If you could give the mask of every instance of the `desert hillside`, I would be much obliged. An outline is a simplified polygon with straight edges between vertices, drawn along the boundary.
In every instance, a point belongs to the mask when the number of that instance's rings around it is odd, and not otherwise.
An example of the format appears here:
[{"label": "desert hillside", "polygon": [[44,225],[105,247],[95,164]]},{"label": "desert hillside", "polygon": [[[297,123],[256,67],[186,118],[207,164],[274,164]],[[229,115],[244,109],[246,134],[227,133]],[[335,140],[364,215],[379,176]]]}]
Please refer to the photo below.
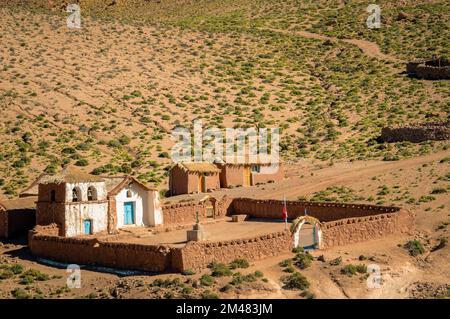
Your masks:
[{"label": "desert hillside", "polygon": [[1,1],[0,106],[2,117],[0,125],[0,196],[13,197],[43,171],[54,172],[63,164],[72,163],[96,174],[118,174],[131,173],[143,181],[163,189],[167,188],[165,173],[170,161],[171,132],[174,127],[191,125],[194,119],[202,119],[205,126],[224,127],[280,127],[282,132],[281,154],[286,161],[294,163],[323,163],[327,165],[342,161],[365,160],[398,160],[448,149],[448,142],[398,143],[380,143],[376,140],[383,126],[415,122],[442,121],[449,118],[450,81],[426,81],[409,78],[404,73],[405,61],[435,55],[448,56],[449,8],[445,1],[382,1],[382,29],[368,30],[363,23],[367,17],[365,1],[355,1],[344,5],[344,1],[284,1],[277,3],[263,0],[241,1],[123,1],[81,1],[82,29],[67,29],[65,6],[68,1]]}]

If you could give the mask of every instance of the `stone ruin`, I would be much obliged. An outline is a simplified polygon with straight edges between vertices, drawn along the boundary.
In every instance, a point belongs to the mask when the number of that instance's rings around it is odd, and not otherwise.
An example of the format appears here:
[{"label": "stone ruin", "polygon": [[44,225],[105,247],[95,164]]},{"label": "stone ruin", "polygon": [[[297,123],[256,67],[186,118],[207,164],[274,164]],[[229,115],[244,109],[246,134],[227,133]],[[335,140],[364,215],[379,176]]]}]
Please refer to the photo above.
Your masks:
[{"label": "stone ruin", "polygon": [[448,59],[441,57],[432,57],[431,59],[425,60],[419,60],[408,62],[406,66],[406,70],[408,75],[416,77],[422,79],[434,80],[443,79],[450,79],[450,62]]},{"label": "stone ruin", "polygon": [[410,142],[417,143],[429,140],[450,140],[450,121],[447,122],[432,122],[412,124],[408,126],[399,126],[385,127],[382,129],[380,138],[381,142],[389,142],[387,143],[396,142],[408,141]]}]

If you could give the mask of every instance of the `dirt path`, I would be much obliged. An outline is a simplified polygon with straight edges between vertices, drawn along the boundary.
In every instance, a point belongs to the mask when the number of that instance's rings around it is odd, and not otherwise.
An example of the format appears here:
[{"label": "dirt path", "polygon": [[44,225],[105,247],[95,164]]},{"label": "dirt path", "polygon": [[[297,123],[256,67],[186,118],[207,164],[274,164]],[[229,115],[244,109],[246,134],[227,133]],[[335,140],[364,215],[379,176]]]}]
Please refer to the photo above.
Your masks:
[{"label": "dirt path", "polygon": [[366,40],[354,39],[338,39],[338,38],[309,32],[307,31],[297,31],[274,29],[260,29],[286,34],[297,35],[302,37],[307,38],[322,40],[328,40],[337,42],[340,41],[351,44],[356,46],[367,56],[390,62],[403,62],[403,61],[391,55],[386,54],[382,53],[380,47],[375,43]]},{"label": "dirt path", "polygon": [[[299,196],[308,194],[325,189],[329,186],[351,184],[356,181],[369,179],[376,175],[380,174],[413,167],[423,164],[439,160],[450,155],[450,150],[399,161],[388,162],[384,161],[368,161],[348,163],[339,163],[332,166],[317,170],[300,165],[293,166],[287,169],[287,178],[284,180],[275,184],[269,184],[247,188],[241,188],[222,190],[215,192],[215,194],[242,197],[257,197],[261,199],[282,199],[284,195],[288,200],[295,200]],[[315,175],[310,175],[313,170]]]}]

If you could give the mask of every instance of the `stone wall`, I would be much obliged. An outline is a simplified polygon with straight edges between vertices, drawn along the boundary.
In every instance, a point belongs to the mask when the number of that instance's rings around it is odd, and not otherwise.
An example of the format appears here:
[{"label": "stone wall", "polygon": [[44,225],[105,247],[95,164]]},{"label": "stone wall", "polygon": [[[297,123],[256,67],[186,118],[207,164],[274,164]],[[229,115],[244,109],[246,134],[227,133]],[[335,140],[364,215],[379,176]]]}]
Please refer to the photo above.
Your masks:
[{"label": "stone wall", "polygon": [[[287,210],[288,214],[288,218],[293,219],[306,214],[310,216],[314,217],[323,222],[333,221],[346,218],[357,217],[361,217],[399,211],[399,207],[378,206],[374,205],[335,203],[317,202],[295,201],[286,201]],[[245,198],[238,198],[233,201],[234,214],[245,214],[257,218],[261,218],[282,219],[283,200],[261,200]]]},{"label": "stone wall", "polygon": [[[94,264],[112,267],[150,271],[182,271],[188,269],[200,269],[206,267],[211,261],[227,263],[237,258],[244,258],[252,261],[289,252],[293,245],[293,237],[289,231],[275,232],[241,239],[211,242],[189,242],[182,248],[169,245],[151,245],[124,243],[103,239],[77,237],[73,238],[60,237],[57,224],[45,226],[37,226],[29,234],[29,243],[32,254],[66,262],[85,264]],[[414,216],[408,211],[400,208],[369,205],[288,201],[287,208],[289,218],[293,219],[304,215],[306,209],[307,214],[319,220],[322,236],[320,248],[326,248],[380,238],[384,236],[403,232],[408,233],[414,229]],[[217,217],[233,214],[245,214],[255,218],[271,218],[282,219],[283,200],[260,200],[244,198],[233,199],[225,197],[219,200],[210,198],[216,210]],[[206,220],[206,206],[211,204],[205,201],[198,203],[181,203],[163,206],[164,219],[175,225],[195,222],[195,212],[198,208],[201,219]]]},{"label": "stone wall", "polygon": [[[205,201],[195,202],[183,202],[168,204],[162,206],[163,216],[164,225],[185,224],[194,223],[196,220],[196,212],[198,211],[200,220],[207,220],[206,213],[206,209],[210,204],[206,199]],[[211,201],[214,208],[215,214],[215,218],[225,217],[229,213],[231,213],[231,202],[234,200],[225,196],[217,200],[211,197]]]},{"label": "stone wall", "polygon": [[450,140],[450,122],[431,122],[429,123],[425,123],[415,124],[410,126],[406,126],[386,127],[382,129],[380,138],[384,142],[395,142],[408,141],[412,142],[417,143],[429,140]]},{"label": "stone wall", "polygon": [[348,218],[337,221],[323,223],[322,228],[322,237],[321,248],[325,249],[330,247],[343,245],[381,238],[396,233],[410,233],[414,228],[414,220],[413,216],[409,211],[403,210],[399,210],[398,212],[392,213],[382,214],[371,216],[352,218]]},{"label": "stone wall", "polygon": [[[43,229],[38,226],[29,234],[29,245],[31,252],[35,255],[64,262],[93,265],[98,265],[126,269],[132,269],[155,272],[159,272],[172,270],[172,251],[169,246],[161,245],[149,245],[102,241],[92,238],[70,238],[57,236],[58,232],[57,227]],[[178,268],[173,270],[181,271]]]},{"label": "stone wall", "polygon": [[450,65],[448,65],[448,61],[443,63],[440,67],[433,63],[433,59],[429,61],[421,61],[411,62],[407,63],[406,68],[407,73],[418,78],[425,79],[433,80],[442,79],[450,79]]},{"label": "stone wall", "polygon": [[227,263],[237,258],[243,258],[249,260],[258,260],[290,251],[292,247],[290,231],[277,232],[236,240],[212,242],[189,242],[185,247],[179,248],[168,245],[148,245],[106,241],[88,238],[68,238],[58,236],[58,228],[52,225],[45,227],[38,226],[29,233],[29,246],[32,253],[38,256],[64,262],[93,265],[99,265],[123,269],[133,269],[154,272],[174,271],[181,272],[187,269],[202,269],[212,262],[222,262]]},{"label": "stone wall", "polygon": [[242,258],[251,261],[258,260],[288,252],[292,250],[292,241],[290,231],[281,231],[242,239],[214,242],[189,242],[185,247],[180,250],[181,266],[184,269],[200,269],[205,268],[210,262],[217,262],[228,263],[237,258]]},{"label": "stone wall", "polygon": [[[399,233],[410,233],[414,228],[414,216],[409,211],[395,207],[381,206],[358,204],[322,203],[295,201],[286,201],[288,218],[293,219],[305,215],[305,208],[308,215],[316,218],[321,222],[322,240],[320,244],[320,248],[328,248],[333,246],[344,245],[369,240],[377,239],[390,234]],[[258,200],[252,199],[240,198],[233,201],[234,211],[237,214],[245,214],[255,218],[264,218],[281,219],[282,215],[283,201],[277,200]]]}]

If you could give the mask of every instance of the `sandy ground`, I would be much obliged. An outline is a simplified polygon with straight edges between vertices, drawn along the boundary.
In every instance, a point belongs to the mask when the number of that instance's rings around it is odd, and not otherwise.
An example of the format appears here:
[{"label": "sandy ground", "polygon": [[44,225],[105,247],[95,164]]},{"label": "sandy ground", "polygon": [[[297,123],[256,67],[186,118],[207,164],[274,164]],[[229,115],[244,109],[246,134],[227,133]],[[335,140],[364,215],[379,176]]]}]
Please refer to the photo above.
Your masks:
[{"label": "sandy ground", "polygon": [[[285,230],[284,222],[280,220],[271,220],[269,221],[257,219],[234,223],[229,219],[215,223],[205,224],[202,227],[207,240],[214,241],[219,241],[228,240],[251,237],[261,234],[265,234]],[[133,243],[152,244],[172,244],[180,246],[184,246],[187,241],[187,233],[186,229],[175,230],[168,232],[162,232],[154,234],[149,233],[149,228],[129,228],[121,237],[114,236],[114,241],[124,241]],[[311,233],[310,227],[306,228],[303,234],[306,243],[306,236]],[[291,227],[289,222],[287,227]],[[305,243],[305,246],[310,245]]]}]

